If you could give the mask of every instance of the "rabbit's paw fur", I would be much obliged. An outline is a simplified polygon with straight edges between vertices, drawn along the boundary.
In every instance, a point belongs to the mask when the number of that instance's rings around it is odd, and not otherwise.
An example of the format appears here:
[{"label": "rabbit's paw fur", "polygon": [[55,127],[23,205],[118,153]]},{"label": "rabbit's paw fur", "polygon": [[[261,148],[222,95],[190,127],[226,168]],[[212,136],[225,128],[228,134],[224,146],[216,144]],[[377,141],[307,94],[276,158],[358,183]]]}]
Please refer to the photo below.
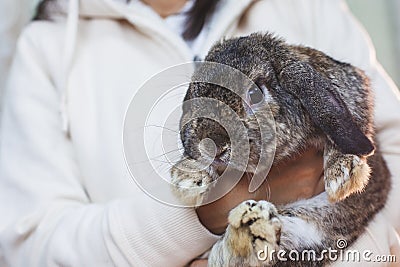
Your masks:
[{"label": "rabbit's paw fur", "polygon": [[353,193],[362,191],[367,183],[368,181],[371,170],[367,163],[365,158],[361,158],[355,155],[348,154],[344,154],[330,159],[334,161],[326,166],[324,175],[325,179],[325,188],[328,194],[330,202],[334,202],[342,200]]},{"label": "rabbit's paw fur", "polygon": [[280,243],[281,227],[281,222],[278,216],[278,212],[274,205],[266,201],[257,201],[249,200],[242,203],[230,212],[229,219],[229,225],[224,238],[225,239],[225,243],[232,255],[233,259],[239,259],[248,266],[257,266],[264,265],[273,260],[267,257],[266,261],[260,262],[257,257],[258,252],[262,251],[269,254],[273,250],[277,251]]},{"label": "rabbit's paw fur", "polygon": [[183,204],[193,206],[197,206],[201,204],[203,200],[204,196],[207,191],[208,186],[216,177],[212,178],[214,172],[209,168],[203,168],[199,163],[194,160],[185,158],[176,164],[171,168],[171,181],[174,193],[180,199]]}]

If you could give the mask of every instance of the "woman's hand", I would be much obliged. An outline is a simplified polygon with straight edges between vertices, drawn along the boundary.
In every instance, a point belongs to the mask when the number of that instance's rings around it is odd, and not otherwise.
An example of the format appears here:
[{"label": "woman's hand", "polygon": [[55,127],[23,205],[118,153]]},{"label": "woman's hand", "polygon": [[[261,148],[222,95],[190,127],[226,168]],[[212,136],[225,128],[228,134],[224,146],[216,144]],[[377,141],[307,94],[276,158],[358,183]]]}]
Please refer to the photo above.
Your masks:
[{"label": "woman's hand", "polygon": [[290,203],[299,199],[309,198],[318,194],[324,191],[323,172],[323,161],[322,154],[313,148],[304,153],[272,168],[265,182],[258,190],[253,193],[248,193],[249,181],[248,176],[245,175],[235,187],[227,194],[223,198],[211,203],[200,207],[196,209],[197,214],[202,224],[211,232],[215,234],[223,234],[228,223],[227,219],[230,210],[242,202],[249,199],[260,200],[266,200],[276,204]]},{"label": "woman's hand", "polygon": [[224,196],[216,201],[210,203],[197,208],[196,211],[201,223],[211,232],[215,234],[222,234],[225,230],[228,223],[227,219],[230,211],[231,210],[242,202],[249,199],[257,200],[261,200],[266,198],[266,187],[262,186],[251,194],[248,190],[250,181],[249,176],[244,175],[238,183],[233,189]]},{"label": "woman's hand", "polygon": [[200,259],[202,260],[194,260],[190,265],[190,267],[207,267],[208,261],[204,259]]},{"label": "woman's hand", "polygon": [[267,200],[275,204],[287,204],[302,199],[306,199],[314,196],[324,191],[323,166],[323,154],[314,149],[310,149],[304,153],[288,161],[282,163],[272,168],[268,175],[265,184],[269,189],[270,196]]}]

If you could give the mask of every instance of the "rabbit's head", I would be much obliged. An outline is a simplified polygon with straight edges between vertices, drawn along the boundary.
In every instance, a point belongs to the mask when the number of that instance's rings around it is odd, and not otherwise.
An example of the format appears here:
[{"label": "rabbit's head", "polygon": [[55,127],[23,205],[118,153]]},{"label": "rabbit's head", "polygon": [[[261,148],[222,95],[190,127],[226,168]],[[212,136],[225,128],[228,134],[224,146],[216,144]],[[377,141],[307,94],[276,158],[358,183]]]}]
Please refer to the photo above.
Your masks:
[{"label": "rabbit's head", "polygon": [[[372,133],[371,106],[368,80],[362,72],[349,64],[339,62],[319,51],[307,47],[289,45],[270,34],[253,34],[249,36],[225,40],[213,46],[204,61],[220,63],[237,69],[249,78],[254,84],[235,84],[239,89],[235,92],[222,86],[200,82],[191,82],[184,100],[189,100],[204,97],[211,98],[219,101],[232,109],[246,128],[249,139],[250,155],[248,164],[251,168],[258,163],[261,143],[262,135],[256,117],[264,117],[267,124],[272,117],[265,114],[272,114],[276,131],[276,150],[275,157],[279,160],[296,152],[310,144],[310,140],[330,140],[342,153],[366,156],[373,152],[374,146],[370,140]],[[195,104],[184,107],[181,125],[181,139],[187,156],[194,159],[201,156],[201,140],[208,138],[214,141],[216,149],[214,164],[228,164],[232,147],[231,141],[232,135],[218,120],[228,120],[225,125],[229,125],[229,119],[223,111],[213,115],[219,119],[204,118],[204,106]],[[201,68],[195,71],[194,78],[201,76],[213,76],[222,79],[231,79],[228,74],[221,72],[216,68],[205,70]],[[195,119],[184,120],[189,116]]]}]

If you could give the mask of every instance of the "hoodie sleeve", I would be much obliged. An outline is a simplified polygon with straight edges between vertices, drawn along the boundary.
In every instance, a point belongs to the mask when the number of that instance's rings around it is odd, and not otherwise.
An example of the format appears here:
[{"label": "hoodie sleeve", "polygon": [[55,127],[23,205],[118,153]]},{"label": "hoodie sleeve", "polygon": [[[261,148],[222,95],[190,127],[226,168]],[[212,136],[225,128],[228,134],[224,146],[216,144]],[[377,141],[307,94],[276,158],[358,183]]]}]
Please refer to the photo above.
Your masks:
[{"label": "hoodie sleeve", "polygon": [[[30,26],[22,35],[19,41],[6,92],[0,143],[0,266],[181,266],[208,249],[216,240],[199,222],[194,210],[170,207],[156,201],[144,194],[125,199],[117,199],[108,203],[94,203],[90,201],[81,179],[71,140],[63,134],[59,109],[60,99],[43,56],[35,44],[34,27]],[[46,50],[46,56],[52,55],[52,51]]]},{"label": "hoodie sleeve", "polygon": [[337,59],[350,63],[364,70],[371,80],[371,84],[375,98],[375,121],[377,136],[381,150],[387,163],[392,175],[392,189],[386,206],[384,212],[386,216],[397,230],[400,231],[400,210],[397,205],[400,203],[400,133],[400,94],[399,90],[377,60],[373,45],[366,31],[362,27],[360,23],[354,18],[344,0],[325,0],[323,1],[315,0],[311,9],[313,13],[310,39],[314,40],[315,46]]}]

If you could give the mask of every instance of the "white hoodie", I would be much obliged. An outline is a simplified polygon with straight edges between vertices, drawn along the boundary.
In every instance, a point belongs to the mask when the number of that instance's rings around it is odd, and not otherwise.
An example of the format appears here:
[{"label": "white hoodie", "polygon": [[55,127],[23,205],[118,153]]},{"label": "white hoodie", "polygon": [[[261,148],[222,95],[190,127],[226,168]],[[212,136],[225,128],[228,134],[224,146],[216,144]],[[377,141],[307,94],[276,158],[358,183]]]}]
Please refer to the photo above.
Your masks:
[{"label": "white hoodie", "polygon": [[[181,37],[171,31],[155,13],[135,1],[128,6],[121,2],[109,0],[72,0],[68,3],[59,0],[60,5],[70,5],[67,18],[61,13],[54,22],[44,21],[30,23],[20,37],[6,92],[0,145],[0,258],[4,266],[182,266],[208,249],[217,238],[202,226],[193,210],[170,207],[147,196],[133,181],[124,162],[122,142],[123,118],[131,97],[144,81],[166,67],[193,60],[193,55]],[[368,39],[340,0],[223,0],[210,22],[210,30],[198,55],[203,57],[212,44],[224,36],[236,36],[258,31],[273,31],[284,37],[288,42],[305,44],[319,49],[340,60],[349,62],[364,69],[372,78],[376,96],[376,119],[381,147],[393,175],[394,187],[387,207],[368,228],[366,233],[354,247],[371,249],[374,253],[389,254],[396,237],[393,227],[400,228],[399,196],[400,166],[400,108],[399,95],[395,87],[376,61]]]}]

